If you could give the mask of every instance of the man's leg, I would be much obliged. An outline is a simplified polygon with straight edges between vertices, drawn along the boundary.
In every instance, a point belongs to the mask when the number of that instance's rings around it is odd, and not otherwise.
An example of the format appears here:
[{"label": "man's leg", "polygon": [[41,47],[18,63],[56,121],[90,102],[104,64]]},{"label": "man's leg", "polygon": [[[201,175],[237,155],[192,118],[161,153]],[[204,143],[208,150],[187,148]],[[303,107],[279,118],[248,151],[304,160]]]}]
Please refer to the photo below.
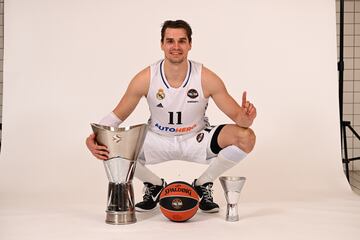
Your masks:
[{"label": "man's leg", "polygon": [[150,183],[154,185],[161,185],[163,180],[144,165],[151,164],[155,164],[161,162],[161,158],[157,156],[147,156],[146,152],[147,150],[145,149],[151,149],[155,151],[156,151],[159,145],[163,145],[167,144],[162,141],[161,140],[161,136],[158,135],[150,131],[148,131],[145,138],[143,146],[139,154],[135,171],[135,177],[145,183],[146,182]]},{"label": "man's leg", "polygon": [[255,133],[250,129],[242,128],[236,125],[226,125],[224,126],[219,126],[215,131],[211,140],[210,147],[212,152],[219,155],[213,159],[209,166],[201,176],[193,182],[195,188],[202,199],[200,203],[200,209],[206,212],[216,212],[219,210],[219,206],[213,202],[211,186],[213,185],[213,181],[226,171],[234,166],[247,156],[247,153],[251,152],[255,144]]},{"label": "man's leg", "polygon": [[135,174],[134,174],[136,178],[145,183],[145,182],[150,183],[154,185],[162,185],[162,179],[154,173],[142,163],[139,160],[136,165]]},{"label": "man's leg", "polygon": [[144,183],[143,196],[143,201],[137,203],[135,206],[136,211],[143,212],[149,211],[154,209],[156,207],[159,200],[160,193],[162,189],[166,186],[166,182],[162,179],[156,175],[149,169],[139,161],[136,163],[135,176],[136,177]]},{"label": "man's leg", "polygon": [[213,158],[213,159],[209,166],[201,176],[196,181],[197,185],[202,185],[208,182],[212,182],[216,179],[222,174],[229,169],[235,166],[236,165],[247,156],[247,154],[239,148],[233,145],[232,145],[225,148],[220,151],[217,157]]},{"label": "man's leg", "polygon": [[[159,143],[158,142],[160,137],[151,132],[148,132],[144,143],[142,151],[139,155],[134,176],[144,183],[143,196],[143,200],[135,205],[135,209],[140,212],[150,211],[154,209],[159,201],[159,196],[162,189],[166,186],[166,182],[161,178],[154,173],[148,168],[145,165],[145,163],[149,164],[155,164],[154,159],[159,160],[160,158],[152,156],[153,157],[147,158],[145,156],[145,148],[155,149]],[[159,144],[164,146],[164,143]]]}]

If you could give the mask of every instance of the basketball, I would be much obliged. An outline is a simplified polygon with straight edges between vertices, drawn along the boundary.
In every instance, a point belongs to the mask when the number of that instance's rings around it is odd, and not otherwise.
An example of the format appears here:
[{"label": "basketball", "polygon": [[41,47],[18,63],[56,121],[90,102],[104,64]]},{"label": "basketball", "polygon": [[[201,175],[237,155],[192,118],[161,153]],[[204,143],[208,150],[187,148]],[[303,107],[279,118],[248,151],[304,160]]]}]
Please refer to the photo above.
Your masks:
[{"label": "basketball", "polygon": [[194,188],[189,184],[185,182],[180,181],[176,181],[168,185],[164,188],[160,194],[159,203],[161,211],[165,217],[172,221],[177,222],[183,222],[188,220],[194,216],[198,209],[199,197]]}]

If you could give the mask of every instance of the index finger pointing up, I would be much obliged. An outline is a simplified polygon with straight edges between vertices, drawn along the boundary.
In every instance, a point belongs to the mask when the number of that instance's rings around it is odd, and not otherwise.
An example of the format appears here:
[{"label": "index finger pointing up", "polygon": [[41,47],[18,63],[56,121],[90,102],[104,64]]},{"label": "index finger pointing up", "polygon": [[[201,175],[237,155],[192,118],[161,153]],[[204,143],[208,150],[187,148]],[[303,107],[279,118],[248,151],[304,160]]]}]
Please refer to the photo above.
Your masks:
[{"label": "index finger pointing up", "polygon": [[242,107],[245,107],[247,100],[246,101],[246,96],[247,92],[245,91],[244,90],[242,97]]}]

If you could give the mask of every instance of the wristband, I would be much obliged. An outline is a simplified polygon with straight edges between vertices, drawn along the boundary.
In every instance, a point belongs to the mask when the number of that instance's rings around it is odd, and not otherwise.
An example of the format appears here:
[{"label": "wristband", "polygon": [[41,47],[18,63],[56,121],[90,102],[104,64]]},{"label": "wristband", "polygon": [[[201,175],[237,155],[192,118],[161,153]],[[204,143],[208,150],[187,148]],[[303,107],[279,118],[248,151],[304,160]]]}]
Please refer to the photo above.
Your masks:
[{"label": "wristband", "polygon": [[106,116],[100,120],[99,124],[102,125],[113,127],[118,127],[123,121],[120,119],[119,119],[115,113],[112,112],[110,113]]}]

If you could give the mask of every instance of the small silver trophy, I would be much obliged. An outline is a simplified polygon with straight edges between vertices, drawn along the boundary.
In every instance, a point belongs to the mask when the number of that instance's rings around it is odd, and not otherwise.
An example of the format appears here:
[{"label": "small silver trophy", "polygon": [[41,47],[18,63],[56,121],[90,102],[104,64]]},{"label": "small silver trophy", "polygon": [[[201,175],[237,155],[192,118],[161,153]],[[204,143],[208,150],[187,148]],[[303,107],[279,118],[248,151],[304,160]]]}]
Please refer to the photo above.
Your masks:
[{"label": "small silver trophy", "polygon": [[136,222],[133,186],[132,182],[135,170],[136,162],[140,151],[144,142],[147,130],[147,125],[143,124],[121,128],[110,127],[92,123],[91,126],[96,136],[96,140],[99,144],[107,146],[107,150],[109,151],[109,158],[104,163],[105,170],[109,181],[108,190],[106,217],[106,223],[111,224],[128,224]]},{"label": "small silver trophy", "polygon": [[225,197],[227,202],[227,206],[226,221],[234,222],[235,221],[239,221],[238,208],[238,203],[240,195],[240,193],[245,183],[246,179],[245,177],[221,176],[219,179],[224,191]]}]

